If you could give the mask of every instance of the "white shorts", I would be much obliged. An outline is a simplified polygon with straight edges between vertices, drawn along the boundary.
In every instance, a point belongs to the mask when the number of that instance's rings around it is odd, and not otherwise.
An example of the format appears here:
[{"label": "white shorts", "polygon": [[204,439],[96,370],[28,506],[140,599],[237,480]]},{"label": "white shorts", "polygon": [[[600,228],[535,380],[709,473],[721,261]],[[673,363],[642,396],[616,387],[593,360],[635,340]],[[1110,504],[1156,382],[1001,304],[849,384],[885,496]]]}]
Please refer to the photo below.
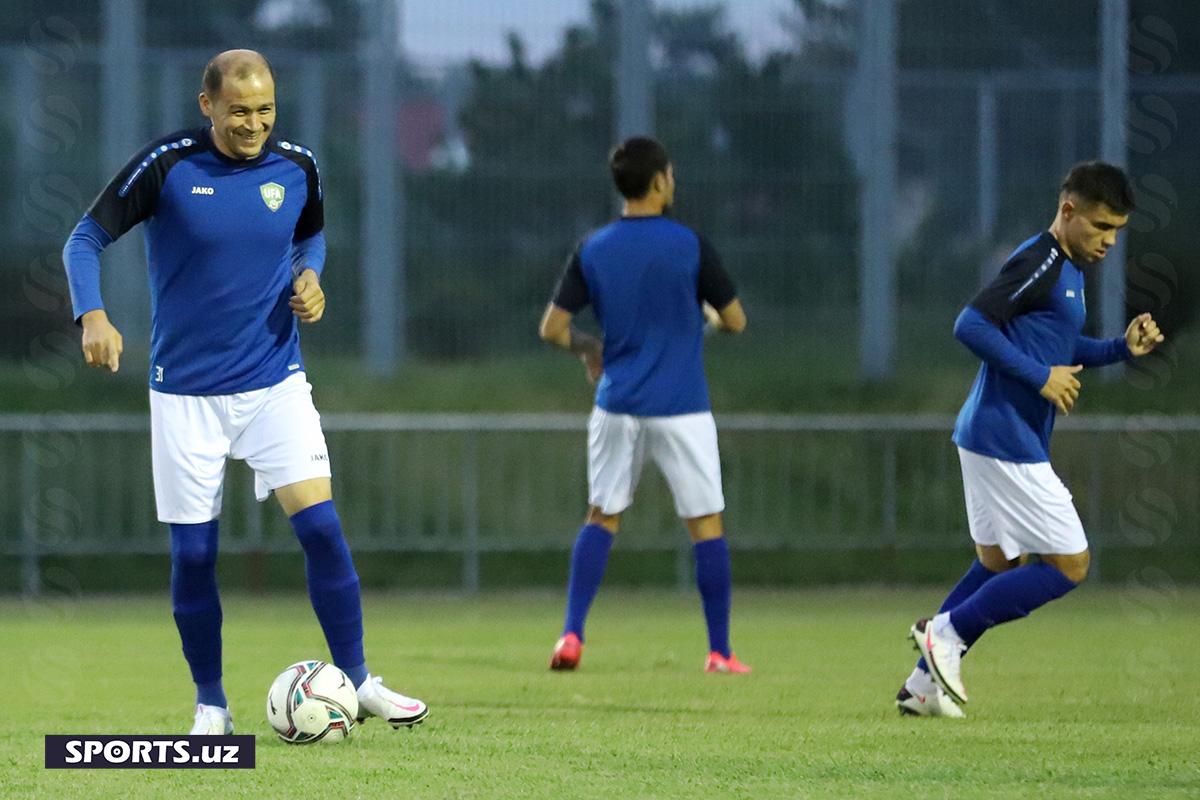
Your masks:
[{"label": "white shorts", "polygon": [[1042,554],[1061,555],[1080,553],[1088,549],[1087,539],[1070,493],[1048,462],[1027,464],[1004,461],[959,448],[966,506],[971,536],[977,544],[999,546],[1008,560],[1024,554]]},{"label": "white shorts", "polygon": [[158,518],[163,523],[198,524],[218,518],[221,508],[226,458],[245,460],[255,473],[255,492],[259,501],[265,500],[273,489],[310,479],[331,476],[328,451],[305,374],[298,371],[272,387],[230,395],[210,396],[175,395],[150,390],[153,474]]},{"label": "white shorts", "polygon": [[712,414],[708,412],[662,417],[641,417],[610,413],[596,406],[590,417],[588,427],[588,457],[589,503],[609,515],[620,513],[630,506],[638,483],[647,451],[662,471],[672,493],[678,517],[689,519],[722,512],[724,507],[716,428]]}]

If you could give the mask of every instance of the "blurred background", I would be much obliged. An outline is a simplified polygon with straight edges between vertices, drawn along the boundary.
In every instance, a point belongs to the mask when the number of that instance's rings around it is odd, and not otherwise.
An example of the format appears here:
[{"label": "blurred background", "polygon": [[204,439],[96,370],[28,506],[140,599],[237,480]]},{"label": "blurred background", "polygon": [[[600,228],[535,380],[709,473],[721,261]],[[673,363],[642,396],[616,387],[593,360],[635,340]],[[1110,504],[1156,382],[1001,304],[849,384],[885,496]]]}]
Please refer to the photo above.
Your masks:
[{"label": "blurred background", "polygon": [[[0,18],[0,243],[0,553],[0,591],[35,593],[157,589],[167,585],[166,530],[154,520],[145,401],[149,304],[140,231],[105,251],[104,290],[111,317],[125,335],[126,354],[117,376],[84,369],[59,255],[67,235],[96,194],[146,140],[203,122],[195,103],[203,64],[217,51],[237,46],[263,50],[276,69],[280,131],[315,150],[326,190],[328,314],[302,338],[334,460],[335,492],[365,584],[474,589],[563,584],[567,552],[586,503],[584,420],[592,395],[578,364],[538,342],[535,325],[574,243],[618,212],[604,160],[617,139],[653,132],[671,151],[678,178],[677,215],[712,239],[737,283],[751,322],[745,337],[708,341],[709,378],[722,435],[729,522],[738,582],[791,585],[836,581],[911,583],[956,576],[970,555],[958,467],[949,432],[977,365],[950,334],[956,314],[1018,244],[1051,223],[1060,179],[1073,162],[1100,157],[1128,166],[1140,200],[1123,245],[1088,277],[1091,334],[1118,335],[1134,312],[1153,311],[1169,339],[1163,351],[1126,367],[1086,373],[1082,401],[1055,441],[1056,466],[1073,492],[1096,549],[1098,579],[1194,580],[1200,563],[1200,427],[1192,320],[1200,284],[1193,267],[1199,206],[1200,18],[1189,0],[732,0],[728,3],[687,0],[216,0],[187,8],[141,0],[10,0]],[[250,473],[237,464],[228,475],[222,533],[226,584],[256,589],[303,585],[301,559],[281,511],[252,501]],[[689,585],[690,553],[660,478],[649,468],[609,573],[615,583]]]}]

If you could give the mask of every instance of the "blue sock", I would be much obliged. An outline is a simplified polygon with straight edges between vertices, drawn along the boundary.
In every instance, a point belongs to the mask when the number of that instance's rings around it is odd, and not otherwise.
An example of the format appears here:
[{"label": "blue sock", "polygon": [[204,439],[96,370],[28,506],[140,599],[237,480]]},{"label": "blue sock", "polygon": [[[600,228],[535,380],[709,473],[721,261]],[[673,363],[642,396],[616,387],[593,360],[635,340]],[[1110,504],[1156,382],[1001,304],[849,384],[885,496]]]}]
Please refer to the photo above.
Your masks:
[{"label": "blue sock", "polygon": [[[939,609],[939,613],[953,609],[975,593],[985,583],[991,578],[998,574],[986,569],[977,558],[947,596]],[[925,660],[922,656],[917,663],[917,668],[925,672],[930,672]]]},{"label": "blue sock", "polygon": [[957,633],[969,647],[988,629],[1005,622],[1024,617],[1041,606],[1068,593],[1077,586],[1053,565],[1040,561],[1004,572],[989,581],[973,595],[950,611],[950,621]]},{"label": "blue sock", "polygon": [[367,673],[363,645],[363,629],[359,580],[333,502],[325,501],[294,514],[290,519],[305,556],[307,582],[310,599],[325,636],[334,664],[344,671],[357,687],[366,681]]},{"label": "blue sock", "polygon": [[574,633],[583,641],[584,627],[589,610],[602,582],[614,535],[601,525],[589,524],[580,529],[572,554],[568,586],[568,595],[563,634]]},{"label": "blue sock", "polygon": [[730,554],[724,537],[695,543],[693,548],[696,568],[696,582],[701,598],[708,631],[709,648],[725,657],[730,657],[729,630],[732,586]]},{"label": "blue sock", "polygon": [[197,688],[197,703],[227,708],[227,700],[221,683],[222,667],[222,646],[221,635],[222,615],[215,571],[218,547],[218,522],[214,521],[198,524],[171,524],[171,592],[173,613],[182,644],[182,649]]}]

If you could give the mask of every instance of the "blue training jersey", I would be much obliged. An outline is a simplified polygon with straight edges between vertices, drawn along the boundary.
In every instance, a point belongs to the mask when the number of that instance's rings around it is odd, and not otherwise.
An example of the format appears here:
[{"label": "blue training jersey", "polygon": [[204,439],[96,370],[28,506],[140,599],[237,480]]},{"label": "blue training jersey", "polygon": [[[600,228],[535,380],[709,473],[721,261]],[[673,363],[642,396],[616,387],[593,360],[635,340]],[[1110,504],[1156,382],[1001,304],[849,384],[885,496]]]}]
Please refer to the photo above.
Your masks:
[{"label": "blue training jersey", "polygon": [[101,248],[143,222],[152,304],[150,387],[159,392],[192,395],[224,395],[272,386],[303,367],[296,319],[289,306],[294,274],[309,266],[320,272],[324,261],[322,192],[314,155],[306,147],[271,136],[257,158],[236,160],[217,151],[207,128],[180,131],[154,142],[130,161],[95,200],[68,245],[66,258],[76,318],[100,306],[97,249],[93,275],[87,250],[72,246],[83,240]]},{"label": "blue training jersey", "polygon": [[703,300],[720,310],[736,298],[736,290],[713,247],[689,227],[663,216],[620,218],[589,236],[570,257],[553,299],[554,305],[575,314],[590,302],[603,332],[603,375],[597,387],[595,404],[608,412],[642,416],[670,416],[711,410],[703,364]]},{"label": "blue training jersey", "polygon": [[1084,274],[1069,260],[1053,235],[1046,231],[1025,241],[1007,260],[997,277],[975,297],[959,318],[955,334],[984,360],[956,422],[953,439],[959,447],[987,456],[1018,463],[1049,462],[1049,442],[1056,416],[1056,407],[1038,393],[1049,375],[1051,365],[1099,366],[1130,357],[1123,339],[1101,340],[1080,336],[1086,319]]}]

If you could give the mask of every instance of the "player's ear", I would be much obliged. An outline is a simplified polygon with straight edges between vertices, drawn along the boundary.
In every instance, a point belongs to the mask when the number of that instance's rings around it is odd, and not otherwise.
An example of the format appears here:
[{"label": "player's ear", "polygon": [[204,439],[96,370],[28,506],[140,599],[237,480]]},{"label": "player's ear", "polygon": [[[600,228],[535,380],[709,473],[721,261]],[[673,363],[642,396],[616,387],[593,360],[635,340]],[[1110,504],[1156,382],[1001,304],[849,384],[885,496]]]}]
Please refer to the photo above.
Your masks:
[{"label": "player's ear", "polygon": [[1070,196],[1064,196],[1060,202],[1060,212],[1062,217],[1066,220],[1071,219],[1078,208]]},{"label": "player's ear", "polygon": [[203,90],[198,96],[198,103],[202,114],[207,118],[211,118],[212,110],[211,101]]}]

